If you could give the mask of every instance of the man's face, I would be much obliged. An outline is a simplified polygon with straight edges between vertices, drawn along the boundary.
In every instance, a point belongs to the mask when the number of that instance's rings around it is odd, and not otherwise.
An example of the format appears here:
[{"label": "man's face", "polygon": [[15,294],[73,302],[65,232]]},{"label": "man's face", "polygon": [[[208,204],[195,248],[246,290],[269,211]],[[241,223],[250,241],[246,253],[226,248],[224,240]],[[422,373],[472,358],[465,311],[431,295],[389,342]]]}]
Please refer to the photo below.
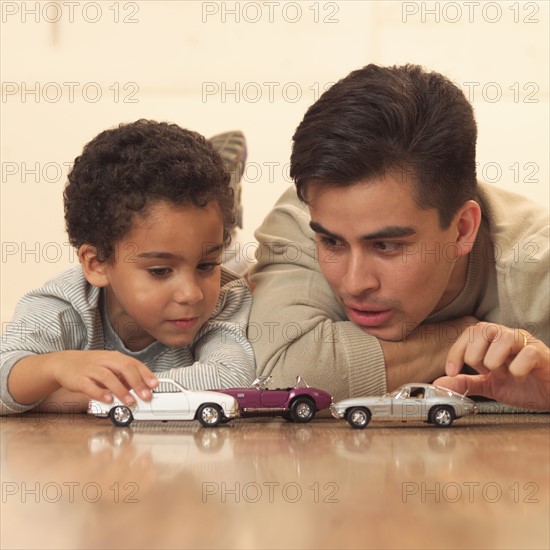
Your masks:
[{"label": "man's face", "polygon": [[[457,273],[464,277],[464,260],[467,267],[467,257],[459,254],[457,225],[455,221],[445,230],[440,228],[437,209],[422,209],[415,203],[409,183],[399,182],[399,176],[387,175],[347,187],[334,187],[316,184],[309,186],[307,196],[310,208],[312,229],[316,232],[320,268],[349,319],[367,332],[383,340],[399,341],[403,339],[432,312],[449,303],[462,287],[464,281],[457,281]],[[454,269],[460,264],[462,269]]]},{"label": "man's face", "polygon": [[117,244],[115,259],[104,266],[108,280],[107,293],[108,313],[112,326],[130,350],[140,350],[156,340],[170,346],[181,346],[190,344],[201,327],[209,319],[216,305],[220,290],[220,258],[223,241],[223,230],[222,217],[218,207],[210,203],[202,208],[191,206],[176,207],[164,202],[159,202],[151,208],[147,214],[138,218],[129,234]]}]

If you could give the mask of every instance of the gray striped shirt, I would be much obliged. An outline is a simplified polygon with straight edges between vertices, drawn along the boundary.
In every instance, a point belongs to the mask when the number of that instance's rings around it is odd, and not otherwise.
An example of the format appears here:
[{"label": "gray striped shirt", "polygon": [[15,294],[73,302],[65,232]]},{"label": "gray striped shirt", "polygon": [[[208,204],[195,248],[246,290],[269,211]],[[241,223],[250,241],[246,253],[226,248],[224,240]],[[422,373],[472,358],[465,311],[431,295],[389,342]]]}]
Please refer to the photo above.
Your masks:
[{"label": "gray striped shirt", "polygon": [[[75,267],[47,282],[42,288],[29,292],[18,303],[12,320],[5,328],[0,347],[0,414],[20,413],[36,406],[39,402],[23,405],[14,400],[8,390],[7,382],[10,371],[16,362],[26,356],[68,350],[115,350],[135,358],[148,366],[155,374],[173,379],[189,389],[198,390],[249,386],[255,375],[255,362],[252,348],[246,337],[246,327],[251,306],[251,295],[245,281],[222,267],[222,288],[214,311],[210,319],[200,330],[191,345],[182,347],[169,347],[157,341],[137,353],[128,350],[109,323],[101,296],[103,291],[89,284],[83,275],[80,267]],[[156,391],[163,391],[162,384]]]}]

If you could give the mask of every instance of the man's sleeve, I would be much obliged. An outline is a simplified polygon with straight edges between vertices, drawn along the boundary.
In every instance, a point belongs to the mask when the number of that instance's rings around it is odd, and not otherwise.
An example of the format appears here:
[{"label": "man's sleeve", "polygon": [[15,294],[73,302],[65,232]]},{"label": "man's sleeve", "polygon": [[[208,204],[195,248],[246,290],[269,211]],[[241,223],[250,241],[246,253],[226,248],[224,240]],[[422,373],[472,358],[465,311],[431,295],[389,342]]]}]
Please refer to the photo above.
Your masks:
[{"label": "man's sleeve", "polygon": [[70,305],[56,297],[52,296],[42,295],[35,291],[22,298],[17,306],[13,319],[4,325],[0,348],[0,414],[11,414],[23,412],[36,406],[39,402],[23,405],[14,400],[8,390],[8,379],[12,368],[21,359],[27,356],[43,354],[70,349],[81,349],[86,333],[84,326],[78,314]]},{"label": "man's sleeve", "polygon": [[[246,336],[246,330],[252,299],[248,288],[244,279],[236,279],[223,286],[217,306],[212,317],[199,332],[193,346],[193,353],[196,360],[193,364],[164,371],[161,375],[173,379],[188,389],[195,390],[220,389],[234,387],[249,387],[255,376],[255,362],[253,349]],[[161,385],[158,391],[163,391]]]},{"label": "man's sleeve", "polygon": [[547,226],[523,241],[508,247],[509,260],[503,275],[505,282],[505,286],[502,292],[507,294],[501,298],[502,309],[504,313],[511,309],[510,317],[515,320],[514,325],[525,329],[550,347],[550,270],[549,231]]},{"label": "man's sleeve", "polygon": [[257,262],[252,271],[253,301],[248,331],[248,336],[256,355],[258,374],[272,375],[274,384],[282,387],[292,385],[297,375],[303,375],[308,384],[329,391],[335,399],[372,394],[383,394],[386,390],[385,364],[381,346],[376,338],[368,335],[346,318],[319,268],[314,237],[309,225],[309,209],[300,203],[293,188],[285,192],[256,233],[259,243]]}]

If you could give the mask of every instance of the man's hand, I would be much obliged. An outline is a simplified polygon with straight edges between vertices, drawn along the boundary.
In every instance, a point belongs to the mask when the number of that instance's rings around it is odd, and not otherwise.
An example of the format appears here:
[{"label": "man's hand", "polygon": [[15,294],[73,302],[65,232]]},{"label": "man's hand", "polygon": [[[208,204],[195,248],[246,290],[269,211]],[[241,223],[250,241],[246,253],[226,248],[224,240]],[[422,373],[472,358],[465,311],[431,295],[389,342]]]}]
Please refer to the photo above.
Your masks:
[{"label": "man's hand", "polygon": [[[446,365],[446,376],[436,379],[434,384],[446,387],[463,394],[467,389],[471,395],[482,395],[510,405],[535,409],[550,410],[550,349],[542,342],[524,330],[510,328],[492,323],[480,322],[464,331],[448,353]],[[475,375],[459,374],[465,363],[481,374]]]}]

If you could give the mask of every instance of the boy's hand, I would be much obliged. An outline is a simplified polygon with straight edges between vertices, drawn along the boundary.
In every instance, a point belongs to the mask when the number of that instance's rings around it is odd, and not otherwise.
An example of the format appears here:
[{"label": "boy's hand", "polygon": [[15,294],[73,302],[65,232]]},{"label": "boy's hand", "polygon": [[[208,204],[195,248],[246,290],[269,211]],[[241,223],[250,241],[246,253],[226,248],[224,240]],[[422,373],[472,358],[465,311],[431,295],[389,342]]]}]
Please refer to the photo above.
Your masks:
[{"label": "boy's hand", "polygon": [[[546,410],[550,410],[550,349],[542,342],[524,330],[513,329],[492,323],[480,322],[464,331],[448,353],[446,368],[447,376],[436,379],[434,383],[464,394],[467,389],[471,395],[482,395],[515,406]],[[471,375],[458,374],[466,363],[481,374]]]},{"label": "boy's hand", "polygon": [[70,391],[83,393],[94,399],[109,403],[113,401],[113,395],[126,404],[131,404],[135,402],[128,390],[133,389],[139,397],[149,401],[152,397],[151,389],[158,385],[158,381],[155,376],[146,365],[135,359],[116,351],[65,351],[63,360],[54,365],[53,376],[60,386]]},{"label": "boy's hand", "polygon": [[22,404],[29,404],[49,396],[61,388],[69,392],[83,394],[89,398],[111,403],[114,395],[123,403],[130,403],[135,401],[128,391],[132,388],[143,400],[150,400],[152,396],[151,389],[158,386],[158,380],[145,364],[117,351],[86,351],[68,350],[59,352],[26,356],[15,364],[8,377],[8,389],[15,401]]}]

